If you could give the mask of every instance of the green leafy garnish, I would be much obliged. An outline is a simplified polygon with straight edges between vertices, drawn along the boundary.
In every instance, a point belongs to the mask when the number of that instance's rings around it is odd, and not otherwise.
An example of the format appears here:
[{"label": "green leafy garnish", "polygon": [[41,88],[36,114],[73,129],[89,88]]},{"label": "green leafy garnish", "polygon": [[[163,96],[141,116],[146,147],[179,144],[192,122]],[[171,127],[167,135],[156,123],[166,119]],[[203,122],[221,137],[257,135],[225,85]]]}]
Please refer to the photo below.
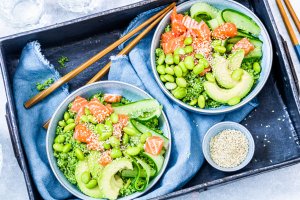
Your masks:
[{"label": "green leafy garnish", "polygon": [[65,56],[61,56],[58,60],[59,65],[60,63],[60,68],[64,68],[67,66],[65,65],[68,61],[69,63],[69,58]]},{"label": "green leafy garnish", "polygon": [[53,82],[54,84],[54,79],[52,78],[47,79],[44,83],[38,83],[40,82],[36,83],[36,88],[38,91],[42,91],[49,87]]},{"label": "green leafy garnish", "polygon": [[165,29],[164,28],[165,32],[167,32],[171,31],[171,26],[169,25],[167,25]]}]

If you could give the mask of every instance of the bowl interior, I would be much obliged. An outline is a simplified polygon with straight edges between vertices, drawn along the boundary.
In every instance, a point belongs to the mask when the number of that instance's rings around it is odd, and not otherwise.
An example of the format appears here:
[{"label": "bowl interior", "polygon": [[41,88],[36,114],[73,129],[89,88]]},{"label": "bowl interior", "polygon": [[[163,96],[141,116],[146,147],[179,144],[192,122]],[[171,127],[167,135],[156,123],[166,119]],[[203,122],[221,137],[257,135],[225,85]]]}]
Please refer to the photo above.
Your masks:
[{"label": "bowl interior", "polygon": [[[115,81],[102,81],[96,83],[85,86],[77,90],[68,96],[60,105],[55,112],[52,118],[47,132],[46,143],[48,160],[49,160],[51,168],[59,182],[69,191],[76,196],[82,199],[94,199],[83,194],[76,186],[72,184],[68,181],[60,170],[57,165],[56,160],[53,154],[53,149],[52,147],[56,131],[56,127],[59,121],[62,119],[63,115],[67,108],[69,103],[70,103],[74,100],[76,96],[89,97],[96,93],[102,92],[105,93],[115,93],[119,94],[132,101],[135,101],[143,99],[147,99],[152,98],[149,94],[138,88],[129,84],[121,82]],[[170,156],[171,146],[171,138],[170,129],[166,115],[162,111],[162,114],[159,119],[160,128],[164,133],[164,134],[169,140],[169,147],[165,155],[165,159],[163,167],[158,176],[150,182],[148,188],[142,192],[138,192],[128,196],[121,198],[122,199],[130,199],[135,198],[141,195],[150,189],[159,179],[163,173],[167,165]]]},{"label": "bowl interior", "polygon": [[[213,166],[215,168],[222,171],[229,172],[236,171],[243,168],[244,167],[250,162],[253,156],[255,148],[255,146],[253,138],[250,132],[243,126],[237,123],[233,122],[222,122],[215,125],[209,129],[204,137],[202,146],[204,155],[209,164]],[[226,168],[218,166],[211,158],[210,153],[210,143],[211,139],[225,129],[229,129],[236,130],[240,131],[247,137],[249,146],[248,153],[244,161],[239,165],[235,167],[231,168]]]},{"label": "bowl interior", "polygon": [[196,108],[182,102],[174,97],[165,87],[162,81],[160,80],[159,75],[156,70],[155,57],[155,49],[159,47],[160,40],[160,36],[164,33],[164,29],[170,22],[170,16],[171,12],[166,15],[160,23],[157,28],[155,32],[151,47],[151,62],[152,68],[155,78],[158,83],[160,87],[166,95],[182,107],[192,111],[204,114],[214,114],[225,113],[236,109],[246,104],[258,94],[264,85],[267,80],[271,70],[273,55],[273,53],[271,41],[267,31],[262,23],[256,15],[251,11],[247,8],[240,4],[234,1],[228,0],[227,1],[221,0],[196,0],[192,1],[189,1],[177,6],[177,12],[182,13],[189,10],[192,5],[197,2],[205,2],[221,10],[226,8],[230,8],[241,12],[247,15],[253,19],[261,28],[261,33],[258,38],[263,41],[262,51],[263,53],[263,57],[261,62],[262,70],[260,76],[252,90],[240,103],[234,106],[223,106],[216,108],[204,109]]}]

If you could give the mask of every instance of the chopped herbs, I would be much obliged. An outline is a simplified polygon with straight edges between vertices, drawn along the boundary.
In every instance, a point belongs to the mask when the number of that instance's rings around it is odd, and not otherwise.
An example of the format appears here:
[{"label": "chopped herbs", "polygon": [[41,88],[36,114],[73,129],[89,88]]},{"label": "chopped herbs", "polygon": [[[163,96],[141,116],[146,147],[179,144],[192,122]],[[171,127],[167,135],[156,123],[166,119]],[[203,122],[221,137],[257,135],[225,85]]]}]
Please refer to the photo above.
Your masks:
[{"label": "chopped herbs", "polygon": [[171,31],[171,26],[169,25],[167,25],[165,29],[165,32],[167,32]]},{"label": "chopped herbs", "polygon": [[69,58],[65,56],[61,56],[58,60],[58,62],[60,65],[60,70],[62,68],[66,68],[66,63],[69,62]]},{"label": "chopped herbs", "polygon": [[53,82],[54,84],[54,79],[52,78],[47,79],[44,83],[36,83],[36,88],[38,91],[42,91],[49,87]]}]

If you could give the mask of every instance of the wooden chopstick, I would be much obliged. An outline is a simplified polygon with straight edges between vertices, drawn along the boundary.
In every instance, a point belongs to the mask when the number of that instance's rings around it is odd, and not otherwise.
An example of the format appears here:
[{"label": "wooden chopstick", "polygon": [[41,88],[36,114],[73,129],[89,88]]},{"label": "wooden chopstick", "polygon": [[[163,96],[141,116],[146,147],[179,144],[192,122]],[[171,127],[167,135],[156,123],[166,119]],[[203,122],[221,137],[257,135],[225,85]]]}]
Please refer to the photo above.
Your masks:
[{"label": "wooden chopstick", "polygon": [[296,14],[289,0],[284,0],[284,1],[289,12],[298,30],[299,33],[300,31],[300,23],[299,19]]},{"label": "wooden chopstick", "polygon": [[[117,54],[119,55],[124,55],[128,53],[136,44],[152,30],[160,21],[168,12],[165,12],[160,16],[151,24],[140,34],[136,37],[125,47]],[[110,62],[104,66],[91,80],[86,83],[87,85],[95,82],[101,79],[108,71],[111,65],[111,62]],[[48,128],[50,121],[49,119],[43,126],[46,130]]]},{"label": "wooden chopstick", "polygon": [[298,45],[299,43],[295,33],[289,20],[286,12],[284,9],[283,5],[281,1],[282,0],[276,0],[277,4],[283,20],[284,22],[290,37],[293,44],[294,45]]},{"label": "wooden chopstick", "polygon": [[45,98],[46,97],[59,87],[70,80],[76,76],[91,65],[111,51],[124,42],[141,30],[163,14],[168,12],[177,4],[174,2],[161,11],[156,14],[133,30],[100,52],[82,64],[78,67],[67,74],[61,78],[53,84],[48,88],[39,93],[24,104],[25,108],[29,108]]}]

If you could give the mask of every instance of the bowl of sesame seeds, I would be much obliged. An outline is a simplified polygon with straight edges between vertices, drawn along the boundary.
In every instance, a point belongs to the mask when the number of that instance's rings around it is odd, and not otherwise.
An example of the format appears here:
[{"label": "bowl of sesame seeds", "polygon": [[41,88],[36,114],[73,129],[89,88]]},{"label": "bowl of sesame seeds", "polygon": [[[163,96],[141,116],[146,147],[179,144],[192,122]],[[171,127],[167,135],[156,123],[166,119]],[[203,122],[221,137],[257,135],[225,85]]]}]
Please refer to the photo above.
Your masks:
[{"label": "bowl of sesame seeds", "polygon": [[238,123],[226,121],[217,124],[211,127],[207,132],[204,137],[202,147],[204,156],[209,164],[215,168],[221,171],[227,172],[231,172],[239,170],[245,167],[252,159],[254,154],[255,146],[253,138],[250,132],[243,126]]}]

